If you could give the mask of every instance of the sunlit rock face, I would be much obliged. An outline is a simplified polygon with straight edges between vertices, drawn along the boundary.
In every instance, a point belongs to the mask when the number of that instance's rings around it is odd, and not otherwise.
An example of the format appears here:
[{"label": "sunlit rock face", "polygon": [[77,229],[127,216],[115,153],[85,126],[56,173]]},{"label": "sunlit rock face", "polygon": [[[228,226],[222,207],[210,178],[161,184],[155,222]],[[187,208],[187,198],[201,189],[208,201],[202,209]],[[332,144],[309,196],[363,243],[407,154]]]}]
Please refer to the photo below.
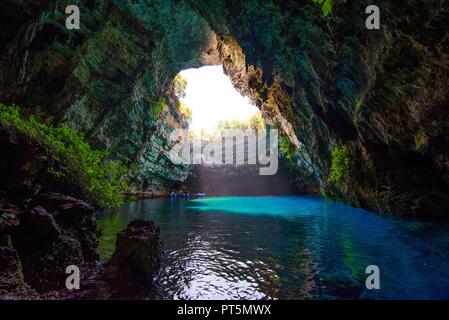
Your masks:
[{"label": "sunlit rock face", "polygon": [[[64,121],[86,133],[94,145],[106,148],[117,158],[127,157],[135,160],[139,169],[136,175],[135,191],[160,192],[186,179],[189,169],[158,162],[160,147],[164,148],[168,132],[187,124],[176,108],[170,84],[175,75],[184,68],[221,63],[237,89],[252,99],[262,111],[267,123],[282,130],[298,151],[291,163],[291,176],[298,185],[313,185],[324,193],[372,210],[409,215],[444,216],[449,208],[448,69],[448,33],[449,15],[447,2],[415,0],[406,2],[381,1],[381,30],[365,30],[365,1],[336,2],[329,17],[324,17],[319,6],[309,0],[297,1],[179,1],[162,0],[153,2],[81,1],[82,31],[67,31],[64,26],[65,1],[9,1],[0,3],[0,44],[0,100],[20,104],[48,121],[56,123]],[[332,179],[332,150],[345,146],[350,164],[340,179]],[[150,115],[154,102],[166,97],[167,107],[154,120]]]}]

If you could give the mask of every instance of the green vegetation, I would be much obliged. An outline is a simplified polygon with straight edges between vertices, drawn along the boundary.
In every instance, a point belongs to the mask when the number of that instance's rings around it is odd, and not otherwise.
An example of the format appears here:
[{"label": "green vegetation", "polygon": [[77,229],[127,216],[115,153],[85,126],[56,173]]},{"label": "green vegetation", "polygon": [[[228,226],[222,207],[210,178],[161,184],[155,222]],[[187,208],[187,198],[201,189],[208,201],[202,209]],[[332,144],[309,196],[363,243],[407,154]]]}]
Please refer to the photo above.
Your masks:
[{"label": "green vegetation", "polygon": [[313,2],[321,5],[322,7],[322,11],[324,16],[328,16],[332,9],[333,3],[334,5],[334,0],[312,0]]},{"label": "green vegetation", "polygon": [[294,159],[296,156],[297,152],[296,148],[292,142],[284,135],[280,135],[279,140],[279,152],[283,155],[285,159],[290,160]]},{"label": "green vegetation", "polygon": [[418,150],[427,145],[428,143],[429,138],[428,137],[424,131],[420,130],[416,136],[415,137],[415,146],[416,150]]},{"label": "green vegetation", "polygon": [[262,116],[261,112],[256,112],[249,120],[249,127],[253,129],[256,129],[261,130],[265,129],[265,123],[262,117]]},{"label": "green vegetation", "polygon": [[269,88],[267,84],[268,83],[264,83],[262,87],[258,90],[258,94],[261,95],[265,94]]},{"label": "green vegetation", "polygon": [[[334,5],[337,0],[312,0],[313,2],[318,4],[322,6],[322,10],[323,14],[325,17],[329,15],[331,13],[333,5]],[[341,2],[346,3],[346,0],[340,0]]]},{"label": "green vegetation", "polygon": [[192,112],[191,108],[184,103],[179,101],[186,96],[187,80],[179,74],[178,74],[173,81],[173,83],[174,93],[179,102],[177,105],[178,110],[183,114],[185,115],[188,120],[192,120]]},{"label": "green vegetation", "polygon": [[159,117],[161,113],[165,110],[166,106],[166,102],[164,98],[162,98],[162,99],[154,101],[151,104],[151,117],[153,121],[156,121]]},{"label": "green vegetation", "polygon": [[187,106],[184,102],[183,104],[182,102],[178,104],[178,108],[182,114],[184,114],[187,118],[187,119],[191,120],[192,118],[192,111],[189,106]]},{"label": "green vegetation", "polygon": [[64,124],[57,127],[52,127],[39,121],[33,116],[26,118],[22,116],[18,106],[7,106],[0,103],[0,125],[10,132],[26,136],[32,143],[36,143],[43,152],[37,159],[48,163],[48,172],[58,179],[64,179],[81,187],[86,197],[92,202],[100,206],[114,207],[120,205],[124,199],[124,194],[130,185],[125,177],[128,170],[124,163],[106,159],[107,155],[106,151],[92,149],[80,133]]},{"label": "green vegetation", "polygon": [[174,90],[175,95],[179,98],[178,99],[184,98],[186,94],[187,80],[179,74],[175,77],[175,78],[173,82]]},{"label": "green vegetation", "polygon": [[239,129],[244,130],[249,129],[264,130],[265,128],[265,123],[260,112],[261,111],[257,112],[253,115],[253,116],[246,120],[227,120],[221,121],[218,125],[218,131]]},{"label": "green vegetation", "polygon": [[332,156],[331,173],[330,177],[331,181],[338,183],[342,182],[346,178],[351,164],[349,148],[343,144],[342,146],[336,147],[332,150]]}]

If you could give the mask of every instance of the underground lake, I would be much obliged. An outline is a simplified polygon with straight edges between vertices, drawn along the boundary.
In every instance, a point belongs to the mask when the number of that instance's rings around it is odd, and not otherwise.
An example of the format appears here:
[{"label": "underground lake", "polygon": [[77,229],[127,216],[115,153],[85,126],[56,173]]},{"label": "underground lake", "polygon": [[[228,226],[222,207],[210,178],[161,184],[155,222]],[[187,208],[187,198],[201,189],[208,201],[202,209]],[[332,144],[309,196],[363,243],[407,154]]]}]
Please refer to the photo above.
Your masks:
[{"label": "underground lake", "polygon": [[[171,316],[167,305],[215,304],[209,300],[238,300],[234,304],[273,305],[273,314],[283,309],[284,300],[306,300],[291,305],[298,314],[304,305],[316,306],[314,300],[375,300],[449,300],[449,0],[372,1],[358,0],[240,0],[80,0],[76,1],[0,0],[0,250],[0,303],[4,300],[196,300],[160,304],[164,315]],[[355,311],[342,304],[346,315]]]},{"label": "underground lake", "polygon": [[[101,210],[97,214],[98,224],[101,230],[100,249],[102,260],[108,260],[114,250],[116,234],[125,228],[130,221],[137,218],[155,221],[160,226],[164,247],[162,266],[157,281],[162,297],[167,299],[449,299],[449,225],[406,218],[383,216],[342,204],[311,196],[254,196],[250,197],[215,197],[187,200],[152,199],[127,203],[118,208]],[[378,265],[380,273],[380,290],[368,290],[365,285],[366,269],[370,265]]]}]

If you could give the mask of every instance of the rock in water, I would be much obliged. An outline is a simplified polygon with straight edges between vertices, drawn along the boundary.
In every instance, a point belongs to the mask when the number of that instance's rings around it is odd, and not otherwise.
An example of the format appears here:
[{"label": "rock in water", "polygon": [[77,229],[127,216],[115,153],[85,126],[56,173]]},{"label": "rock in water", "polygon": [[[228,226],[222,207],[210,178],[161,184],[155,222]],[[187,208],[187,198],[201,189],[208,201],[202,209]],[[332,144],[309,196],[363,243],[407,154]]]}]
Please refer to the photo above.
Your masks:
[{"label": "rock in water", "polygon": [[154,222],[138,219],[132,221],[125,230],[117,234],[116,249],[111,259],[106,266],[105,277],[106,281],[111,284],[113,288],[128,291],[127,297],[132,292],[151,291],[154,287],[153,279],[159,269],[161,256],[162,242],[160,238],[160,229]]}]

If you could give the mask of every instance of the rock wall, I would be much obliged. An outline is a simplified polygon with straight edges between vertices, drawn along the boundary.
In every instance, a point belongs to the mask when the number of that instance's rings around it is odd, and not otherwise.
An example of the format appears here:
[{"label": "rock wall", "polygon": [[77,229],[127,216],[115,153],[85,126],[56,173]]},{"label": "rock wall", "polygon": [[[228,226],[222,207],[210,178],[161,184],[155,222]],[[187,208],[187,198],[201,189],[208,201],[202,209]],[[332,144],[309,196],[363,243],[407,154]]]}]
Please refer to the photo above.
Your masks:
[{"label": "rock wall", "polygon": [[[113,265],[126,266],[127,276],[133,275],[134,282],[126,282],[124,277],[117,277],[128,284],[127,292],[116,289],[117,281],[108,277],[104,277],[104,266],[100,261],[98,250],[98,238],[102,232],[97,228],[95,207],[72,195],[83,196],[78,186],[63,178],[58,178],[49,172],[38,156],[42,154],[41,145],[23,135],[10,133],[0,127],[0,149],[9,151],[0,158],[0,300],[21,299],[110,299],[121,298],[154,299],[158,297],[150,277],[158,269],[162,244],[159,238],[159,228],[152,223],[145,221],[133,221],[127,231],[119,235],[120,243],[119,250],[114,256]],[[76,265],[80,272],[80,290],[69,290],[66,286],[66,267]],[[147,252],[139,259],[129,259],[129,254]],[[142,282],[146,281],[146,287],[142,288]],[[147,273],[141,274],[142,267]],[[155,261],[150,266],[147,261]],[[151,252],[147,248],[154,248]]]},{"label": "rock wall", "polygon": [[[170,88],[173,77],[184,68],[221,63],[237,88],[257,103],[268,123],[282,130],[298,151],[291,164],[297,181],[305,181],[321,189],[322,193],[376,211],[419,216],[446,216],[449,207],[448,70],[448,0],[375,1],[381,10],[381,29],[369,31],[365,27],[365,9],[372,1],[336,1],[329,16],[324,17],[320,7],[311,0],[289,1],[160,0],[156,1],[78,1],[82,15],[81,31],[65,29],[65,1],[8,1],[0,3],[0,100],[19,104],[51,123],[66,122],[86,133],[94,145],[108,149],[114,157],[134,159],[139,169],[136,175],[135,192],[155,192],[186,180],[188,169],[157,162],[168,131],[187,125],[178,112]],[[348,165],[343,168],[341,179],[335,179],[332,154],[333,150],[347,150]],[[155,117],[150,116],[156,102],[166,98],[167,108]]]},{"label": "rock wall", "polygon": [[[171,167],[167,171],[167,165],[158,154],[166,148],[168,134],[175,129],[187,127],[187,119],[176,109],[176,102],[170,90],[170,85],[175,75],[185,66],[198,66],[208,61],[207,55],[202,56],[209,42],[210,30],[205,22],[195,13],[169,1],[159,1],[140,9],[139,4],[129,5],[119,1],[78,1],[82,15],[81,31],[67,30],[65,24],[67,1],[3,1],[0,5],[1,12],[0,99],[4,102],[17,104],[46,121],[55,124],[65,122],[85,133],[94,146],[107,149],[113,158],[132,158],[137,165],[135,192],[162,193],[166,187],[183,181],[187,177],[188,167]],[[160,113],[154,111],[158,103],[165,102],[166,106]]]},{"label": "rock wall", "polygon": [[113,299],[133,298],[141,299],[145,298],[158,299],[157,289],[154,285],[154,279],[157,277],[160,267],[163,243],[160,237],[160,228],[152,221],[137,219],[128,224],[125,230],[117,234],[116,249],[111,259],[105,267],[104,277],[111,286]]},{"label": "rock wall", "polygon": [[[433,216],[447,217],[449,205],[449,144],[448,71],[449,37],[448,30],[449,16],[448,1],[336,1],[329,16],[325,18],[320,8],[309,0],[297,1],[244,1],[238,2],[216,1],[212,2],[193,1],[192,6],[203,15],[221,39],[232,38],[243,50],[249,78],[242,87],[235,78],[235,68],[225,62],[225,67],[234,79],[234,83],[257,102],[268,122],[284,129],[290,139],[300,150],[296,158],[296,172],[307,173],[308,178],[320,186],[323,194],[339,198],[352,204],[382,212],[427,217]],[[365,26],[365,8],[371,4],[379,5],[381,13],[381,30],[367,30]],[[339,161],[331,156],[334,150],[345,150],[348,165],[339,168]],[[340,179],[333,178],[333,171],[344,170]]]}]

